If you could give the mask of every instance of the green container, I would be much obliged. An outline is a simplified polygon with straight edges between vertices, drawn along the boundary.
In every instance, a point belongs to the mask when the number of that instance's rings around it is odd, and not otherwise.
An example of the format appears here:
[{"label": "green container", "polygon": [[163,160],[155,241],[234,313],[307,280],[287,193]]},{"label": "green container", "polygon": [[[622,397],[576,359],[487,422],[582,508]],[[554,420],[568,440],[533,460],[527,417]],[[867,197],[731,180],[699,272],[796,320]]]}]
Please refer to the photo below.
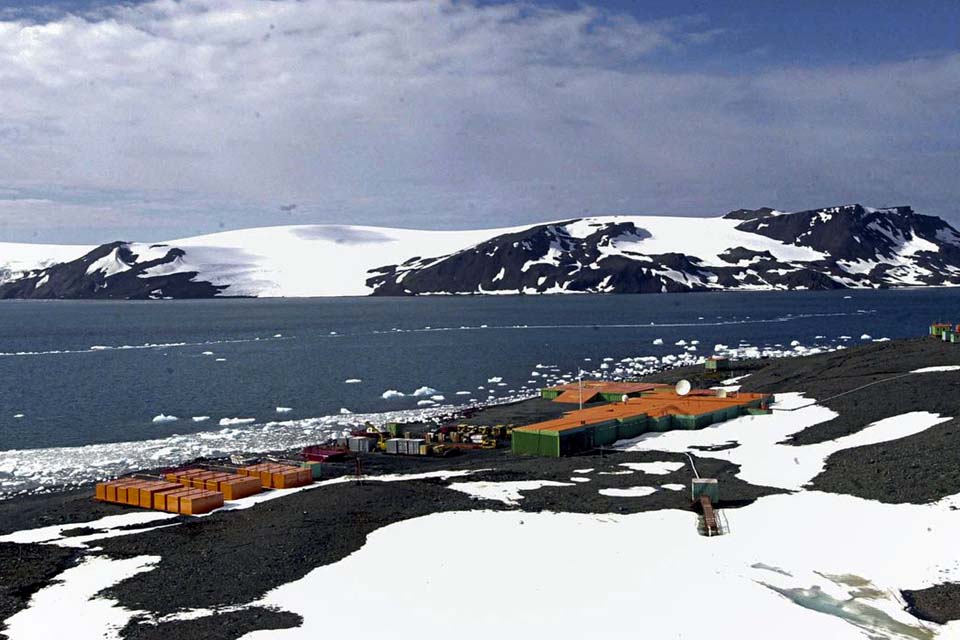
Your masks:
[{"label": "green container", "polygon": [[557,431],[529,431],[513,430],[511,441],[511,449],[513,453],[518,454],[535,455],[553,457],[560,457],[560,439]]},{"label": "green container", "polygon": [[543,399],[553,400],[560,395],[561,391],[553,389],[541,389],[540,394]]},{"label": "green container", "polygon": [[697,478],[692,480],[691,489],[692,487],[692,497],[693,501],[698,501],[701,495],[707,495],[713,504],[718,503],[720,499],[719,486],[717,479],[707,478]]},{"label": "green container", "polygon": [[611,445],[620,439],[619,432],[619,423],[615,421],[593,425],[593,446],[607,446]]},{"label": "green container", "polygon": [[618,439],[622,440],[635,438],[649,430],[649,420],[645,414],[634,418],[625,419],[620,422]]},{"label": "green container", "polygon": [[301,468],[307,468],[311,469],[312,479],[316,480],[322,478],[322,463],[313,461],[301,463]]}]

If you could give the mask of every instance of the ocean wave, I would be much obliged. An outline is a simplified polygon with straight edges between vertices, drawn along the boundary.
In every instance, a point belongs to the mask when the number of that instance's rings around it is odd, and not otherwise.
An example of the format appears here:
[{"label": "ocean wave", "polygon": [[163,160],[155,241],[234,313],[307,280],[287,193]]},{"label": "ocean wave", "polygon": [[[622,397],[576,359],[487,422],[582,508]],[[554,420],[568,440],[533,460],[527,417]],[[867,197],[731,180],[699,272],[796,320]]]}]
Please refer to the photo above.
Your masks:
[{"label": "ocean wave", "polygon": [[[196,342],[145,343],[140,345],[94,345],[86,349],[62,349],[56,350],[34,351],[0,352],[0,357],[11,357],[83,354],[133,350],[182,348],[187,347],[200,347],[230,344],[277,341],[292,339],[288,337],[275,337],[259,337],[244,339],[227,339]],[[203,355],[213,355],[209,351]]]},{"label": "ocean wave", "polygon": [[668,323],[661,322],[635,323],[548,324],[482,325],[472,326],[428,327],[409,329],[393,328],[389,330],[373,330],[371,334],[420,333],[458,331],[521,330],[593,329],[625,329],[707,327],[781,323],[816,318],[843,317],[859,316],[873,314],[876,310],[857,310],[850,312],[787,314],[771,318],[760,319],[750,318],[698,322],[700,321]]}]

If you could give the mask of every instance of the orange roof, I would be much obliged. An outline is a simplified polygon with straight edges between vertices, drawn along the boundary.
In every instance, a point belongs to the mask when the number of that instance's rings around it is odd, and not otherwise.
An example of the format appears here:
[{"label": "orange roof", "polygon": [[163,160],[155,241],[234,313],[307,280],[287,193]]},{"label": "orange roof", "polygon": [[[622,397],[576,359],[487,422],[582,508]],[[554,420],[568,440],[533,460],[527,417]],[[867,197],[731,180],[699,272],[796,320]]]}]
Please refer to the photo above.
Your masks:
[{"label": "orange roof", "polygon": [[568,412],[563,417],[520,427],[514,430],[529,431],[563,431],[617,419],[627,419],[645,415],[655,418],[667,415],[700,415],[733,406],[741,406],[768,396],[761,394],[741,393],[725,397],[720,397],[709,391],[697,390],[686,396],[678,396],[668,386],[661,386],[648,396],[628,399],[626,403],[614,403]]},{"label": "orange roof", "polygon": [[562,391],[554,400],[554,402],[576,404],[582,401],[585,403],[591,402],[600,392],[596,390],[583,389],[582,394],[579,389]]}]

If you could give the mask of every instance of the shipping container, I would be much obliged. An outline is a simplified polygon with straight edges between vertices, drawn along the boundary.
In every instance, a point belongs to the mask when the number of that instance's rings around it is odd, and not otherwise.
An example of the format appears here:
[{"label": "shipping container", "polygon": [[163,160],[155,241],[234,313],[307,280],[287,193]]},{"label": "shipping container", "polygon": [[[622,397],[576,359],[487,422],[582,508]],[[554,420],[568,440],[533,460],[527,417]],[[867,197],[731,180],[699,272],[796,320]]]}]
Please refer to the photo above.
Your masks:
[{"label": "shipping container", "polygon": [[350,451],[365,453],[368,453],[373,451],[375,447],[375,443],[374,439],[366,437],[350,437],[348,440],[348,447]]}]

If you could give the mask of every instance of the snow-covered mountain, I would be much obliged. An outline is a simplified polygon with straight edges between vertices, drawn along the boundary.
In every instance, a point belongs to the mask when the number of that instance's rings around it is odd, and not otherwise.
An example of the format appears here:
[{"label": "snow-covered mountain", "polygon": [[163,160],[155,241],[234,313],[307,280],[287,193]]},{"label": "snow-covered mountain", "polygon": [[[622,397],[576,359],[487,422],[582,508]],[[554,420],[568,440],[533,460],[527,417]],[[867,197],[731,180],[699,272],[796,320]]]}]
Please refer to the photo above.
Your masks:
[{"label": "snow-covered mountain", "polygon": [[428,231],[333,225],[286,226],[232,231],[154,244],[115,242],[97,247],[0,244],[0,298],[177,298],[227,296],[290,296],[563,293],[630,293],[732,290],[864,288],[960,284],[960,234],[940,218],[916,214],[910,207],[874,209],[855,204],[791,213],[766,208],[731,212],[723,217],[697,218],[642,216],[590,217],[524,227],[469,231]]}]

